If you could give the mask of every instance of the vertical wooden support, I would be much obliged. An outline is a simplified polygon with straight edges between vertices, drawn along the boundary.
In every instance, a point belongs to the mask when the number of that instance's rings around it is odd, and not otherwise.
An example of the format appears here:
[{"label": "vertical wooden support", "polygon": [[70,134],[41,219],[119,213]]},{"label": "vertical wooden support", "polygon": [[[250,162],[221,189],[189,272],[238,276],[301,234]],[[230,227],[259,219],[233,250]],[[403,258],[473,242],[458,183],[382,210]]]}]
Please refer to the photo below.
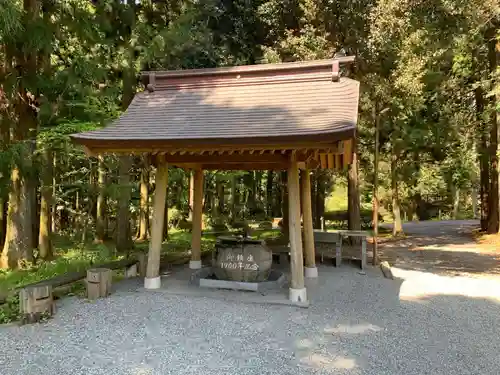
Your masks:
[{"label": "vertical wooden support", "polygon": [[340,266],[342,262],[342,256],[341,252],[342,246],[342,236],[339,232],[337,236],[336,251],[336,267],[340,267]]},{"label": "vertical wooden support", "polygon": [[112,275],[112,270],[105,268],[95,268],[87,270],[87,277],[86,281],[87,285],[87,298],[90,300],[94,300],[99,298],[106,297],[111,293]]},{"label": "vertical wooden support", "polygon": [[292,302],[306,302],[307,298],[306,289],[304,285],[304,272],[301,231],[300,208],[299,173],[296,156],[294,153],[291,157],[290,164],[287,175],[288,179],[289,205],[289,223],[290,247],[291,269],[291,286],[289,292],[289,297]]},{"label": "vertical wooden support", "polygon": [[163,237],[164,225],[165,207],[167,191],[168,177],[168,164],[162,159],[160,159],[157,166],[154,197],[153,200],[153,213],[151,231],[151,238],[149,248],[146,276],[144,285],[146,289],[158,289],[161,285],[161,280],[159,275],[160,265],[160,259]]},{"label": "vertical wooden support", "polygon": [[363,237],[361,247],[362,245],[361,254],[361,268],[363,271],[366,267],[366,254],[367,242],[367,238],[365,237]]},{"label": "vertical wooden support", "polygon": [[201,269],[201,245],[202,223],[203,194],[203,188],[204,180],[203,171],[200,167],[194,170],[193,189],[194,189],[193,200],[192,232],[191,254],[190,269]]},{"label": "vertical wooden support", "polygon": [[305,268],[305,277],[312,278],[318,277],[318,272],[315,263],[315,252],[313,228],[312,209],[312,203],[310,173],[309,169],[307,167],[301,171],[301,197],[303,221],[304,235]]},{"label": "vertical wooden support", "polygon": [[125,276],[126,278],[130,278],[137,277],[138,271],[138,264],[136,263],[126,268],[125,271]]},{"label": "vertical wooden support", "polygon": [[140,277],[144,277],[145,279],[147,272],[147,268],[148,258],[147,254],[143,253],[139,253],[137,254],[138,266],[138,272]]}]

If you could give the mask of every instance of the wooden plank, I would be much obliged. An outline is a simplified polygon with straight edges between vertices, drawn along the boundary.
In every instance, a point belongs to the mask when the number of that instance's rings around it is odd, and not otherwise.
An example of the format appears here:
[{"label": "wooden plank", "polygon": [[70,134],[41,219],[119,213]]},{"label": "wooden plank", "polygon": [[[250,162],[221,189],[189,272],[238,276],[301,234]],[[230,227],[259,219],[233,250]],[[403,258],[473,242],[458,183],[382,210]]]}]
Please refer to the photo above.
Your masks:
[{"label": "wooden plank", "polygon": [[[28,284],[18,288],[17,289],[25,288],[31,286],[35,286],[50,285],[54,288],[58,287],[75,282],[81,280],[85,279],[87,273],[87,269],[82,271],[65,273],[54,277],[49,279],[44,280],[34,283]],[[138,262],[137,258],[129,258],[116,261],[102,263],[91,267],[96,268],[108,268],[114,270],[121,269],[129,267]]]},{"label": "wooden plank", "polygon": [[334,233],[341,234],[346,236],[355,237],[366,237],[370,236],[370,233],[366,231],[348,230],[330,230],[329,233]]},{"label": "wooden plank", "polygon": [[314,240],[314,242],[319,243],[337,243],[337,239],[339,236],[339,234],[335,233],[322,231],[318,230],[314,230],[313,236]]}]

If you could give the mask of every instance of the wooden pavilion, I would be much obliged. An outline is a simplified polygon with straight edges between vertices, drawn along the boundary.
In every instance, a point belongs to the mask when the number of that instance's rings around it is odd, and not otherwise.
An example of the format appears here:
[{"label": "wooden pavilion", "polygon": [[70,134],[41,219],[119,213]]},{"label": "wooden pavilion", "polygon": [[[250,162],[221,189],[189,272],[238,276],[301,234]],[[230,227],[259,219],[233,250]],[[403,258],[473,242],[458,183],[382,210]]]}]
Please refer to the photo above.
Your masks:
[{"label": "wooden pavilion", "polygon": [[[359,82],[340,76],[340,64],[352,62],[353,58],[344,57],[337,59],[294,63],[268,64],[224,68],[144,72],[142,75],[146,90],[137,94],[128,108],[117,121],[103,129],[72,135],[73,140],[83,146],[90,155],[106,153],[151,155],[157,169],[150,244],[145,288],[154,289],[160,287],[159,265],[164,223],[164,215],[169,165],[194,171],[194,188],[191,269],[201,268],[201,251],[203,176],[203,170],[288,170],[290,251],[291,257],[291,278],[289,298],[294,302],[307,300],[303,277],[317,277],[311,210],[310,169],[318,168],[343,169],[351,163],[355,140],[359,95]],[[301,200],[302,204],[304,235],[304,248],[301,232]]]}]

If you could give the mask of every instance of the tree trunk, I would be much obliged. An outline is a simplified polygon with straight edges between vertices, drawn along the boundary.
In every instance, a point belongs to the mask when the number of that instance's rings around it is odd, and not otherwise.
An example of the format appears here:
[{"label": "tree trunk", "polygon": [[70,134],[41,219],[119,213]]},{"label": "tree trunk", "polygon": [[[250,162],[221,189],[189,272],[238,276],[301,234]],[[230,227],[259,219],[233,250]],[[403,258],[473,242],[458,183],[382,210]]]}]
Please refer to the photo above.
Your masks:
[{"label": "tree trunk", "polygon": [[256,180],[255,171],[252,171],[247,174],[247,184],[248,192],[247,207],[251,215],[255,212],[256,206]]},{"label": "tree trunk", "polygon": [[272,170],[268,170],[267,172],[266,189],[266,211],[268,216],[273,216],[273,182],[274,174]]},{"label": "tree trunk", "polygon": [[41,175],[41,191],[40,214],[40,225],[38,243],[39,241],[39,258],[46,260],[53,258],[52,239],[52,226],[51,219],[52,221],[51,210],[53,198],[52,194],[53,168],[53,155],[50,149],[45,149],[43,152],[44,169]]},{"label": "tree trunk", "polygon": [[397,164],[398,158],[394,144],[391,157],[391,184],[392,200],[393,222],[393,235],[396,236],[402,234],[403,230],[401,218],[401,213],[399,197],[398,184]]},{"label": "tree trunk", "polygon": [[475,183],[473,183],[473,185],[471,189],[471,203],[472,207],[473,219],[477,219],[477,208],[478,200],[477,198],[478,194],[477,189],[475,185]]},{"label": "tree trunk", "polygon": [[119,156],[119,190],[118,205],[116,223],[116,250],[119,252],[127,252],[133,248],[133,244],[131,236],[130,219],[130,212],[129,207],[131,195],[130,182],[131,158],[128,156]]},{"label": "tree trunk", "polygon": [[217,199],[217,203],[218,213],[222,215],[224,213],[225,207],[225,197],[224,182],[219,179],[217,179],[216,183]]},{"label": "tree trunk", "polygon": [[188,186],[189,190],[188,197],[188,210],[189,208],[188,216],[188,220],[192,220],[193,207],[194,195],[194,175],[193,171],[189,171],[189,182]]},{"label": "tree trunk", "polygon": [[168,186],[167,184],[167,189],[165,202],[164,217],[163,234],[163,238],[164,240],[168,240],[169,238],[169,230],[168,223],[169,219],[168,214],[169,204],[168,193]]},{"label": "tree trunk", "polygon": [[281,206],[282,224],[283,222],[282,230],[284,237],[288,239],[290,234],[289,229],[289,206],[288,187],[287,189],[288,183],[288,171],[281,171],[281,196],[282,208]]},{"label": "tree trunk", "polygon": [[239,203],[238,190],[238,177],[234,175],[233,174],[231,181],[231,218],[234,222],[237,218],[237,207]]},{"label": "tree trunk", "polygon": [[460,190],[458,187],[454,186],[452,187],[453,199],[453,205],[452,218],[453,220],[457,220],[459,211],[460,195]]},{"label": "tree trunk", "polygon": [[57,177],[59,172],[57,168],[57,155],[54,151],[53,155],[52,174],[53,172],[52,187],[52,195],[53,199],[51,209],[51,229],[52,233],[56,233],[58,228],[57,227],[57,223],[56,219],[57,215],[56,195],[57,191]]},{"label": "tree trunk", "polygon": [[104,242],[107,236],[107,229],[106,206],[106,169],[103,155],[98,155],[98,194],[96,206],[96,236],[95,241],[99,243]]},{"label": "tree trunk", "polygon": [[379,168],[379,161],[380,125],[380,114],[378,110],[378,106],[375,104],[373,114],[375,125],[375,138],[374,161],[374,170],[373,193],[373,215],[372,219],[373,231],[373,252],[372,263],[374,266],[378,264],[378,229],[379,201],[378,192],[379,180],[378,176]]},{"label": "tree trunk", "polygon": [[314,220],[314,229],[322,229],[322,219],[325,214],[325,207],[326,185],[326,176],[323,170],[317,170],[313,173],[315,173],[316,188],[314,205],[315,209]]},{"label": "tree trunk", "polygon": [[[5,241],[3,249],[0,259],[0,268],[16,268],[21,260],[33,261],[33,247],[32,212],[31,207],[33,203],[32,199],[34,194],[30,194],[30,188],[27,177],[21,173],[21,169],[26,174],[31,166],[28,154],[31,150],[24,144],[20,144],[21,151],[17,161],[11,170],[11,182],[8,205]],[[26,164],[21,167],[17,166],[22,163]]]},{"label": "tree trunk", "polygon": [[28,237],[28,243],[31,244],[27,250],[26,248],[26,258],[30,261],[34,261],[34,254],[33,250],[37,248],[38,246],[39,227],[38,202],[37,192],[39,183],[38,172],[36,165],[33,160],[36,156],[36,143],[35,139],[36,135],[32,133],[30,135],[29,150],[29,154],[32,157],[27,160],[25,167],[27,167],[28,173],[26,177],[26,183],[24,187],[26,190],[25,195],[27,199],[24,203],[27,217],[26,218],[26,224],[29,229],[26,234]]},{"label": "tree trunk", "polygon": [[359,187],[358,169],[357,150],[356,145],[353,154],[352,164],[349,166],[348,177],[348,226],[349,230],[361,230],[360,196]]},{"label": "tree trunk", "polygon": [[488,201],[489,179],[489,159],[487,149],[488,149],[486,124],[483,119],[483,113],[485,109],[485,101],[483,89],[479,87],[475,91],[475,96],[477,117],[479,124],[479,131],[480,137],[478,150],[477,151],[479,160],[480,174],[480,216],[481,230],[486,231],[488,222]]},{"label": "tree trunk", "polygon": [[[0,246],[3,246],[5,240],[7,219],[7,204],[8,196],[2,186],[0,189]],[[2,152],[7,148],[10,141],[10,124],[7,119],[7,113],[2,111],[0,119],[0,147],[1,145],[0,152]],[[2,74],[6,74],[5,73],[6,68],[4,63],[3,67]]]},{"label": "tree trunk", "polygon": [[[492,112],[490,116],[490,130],[489,134],[490,140],[488,152],[489,156],[490,175],[490,179],[488,199],[488,215],[487,232],[491,234],[498,233],[500,227],[499,198],[498,143],[498,130],[497,107],[498,103],[496,95],[492,95],[490,99],[492,102]],[[488,40],[488,53],[491,75],[497,74],[498,64],[500,57],[500,42],[497,38],[497,26],[490,28],[490,34]]]},{"label": "tree trunk", "polygon": [[[7,68],[17,81],[17,91],[13,105],[13,109],[16,119],[13,125],[13,139],[19,147],[19,151],[11,171],[11,183],[9,197],[9,205],[7,217],[5,241],[0,259],[0,268],[16,268],[22,258],[33,262],[33,227],[32,217],[35,194],[30,191],[35,187],[30,181],[32,170],[32,158],[34,149],[31,144],[27,144],[28,139],[34,140],[37,132],[37,117],[36,105],[31,94],[27,88],[26,81],[36,78],[37,72],[37,50],[31,47],[28,42],[24,41],[15,47],[15,57],[16,65],[13,70],[11,57],[8,52],[5,62]],[[23,24],[33,24],[39,16],[39,2],[35,0],[23,0]]]},{"label": "tree trunk", "polygon": [[[141,168],[140,183],[140,201],[139,224],[139,233],[137,239],[141,241],[146,240],[148,236],[149,220],[149,211],[148,207],[149,195],[149,169],[146,165]],[[168,226],[164,224],[164,228]]]},{"label": "tree trunk", "polygon": [[262,184],[263,172],[261,171],[255,171],[255,185],[254,183],[255,189],[255,194],[256,208],[264,207],[266,206],[261,206],[262,201],[263,203]]},{"label": "tree trunk", "polygon": [[0,268],[7,269],[17,268],[23,252],[26,247],[27,247],[26,240],[23,236],[22,225],[24,221],[20,207],[22,197],[21,188],[22,182],[20,172],[18,166],[13,166],[11,170],[11,183],[9,197],[6,232],[4,245],[0,259]]}]

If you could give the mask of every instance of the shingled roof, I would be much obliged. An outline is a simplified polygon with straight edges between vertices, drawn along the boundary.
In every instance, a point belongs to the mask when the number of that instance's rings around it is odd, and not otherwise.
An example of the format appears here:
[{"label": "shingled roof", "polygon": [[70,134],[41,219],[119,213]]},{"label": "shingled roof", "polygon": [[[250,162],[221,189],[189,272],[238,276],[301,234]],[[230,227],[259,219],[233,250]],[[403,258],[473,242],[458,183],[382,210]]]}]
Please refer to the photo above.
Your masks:
[{"label": "shingled roof", "polygon": [[334,141],[353,138],[356,129],[359,95],[359,82],[346,78],[339,78],[338,70],[339,60],[322,60],[304,63],[267,64],[242,67],[144,73],[148,90],[137,94],[128,108],[119,119],[103,129],[76,134],[72,138],[90,149],[103,150],[144,150],[149,148],[159,150],[185,145],[265,143],[285,141],[289,142],[309,140]]}]

